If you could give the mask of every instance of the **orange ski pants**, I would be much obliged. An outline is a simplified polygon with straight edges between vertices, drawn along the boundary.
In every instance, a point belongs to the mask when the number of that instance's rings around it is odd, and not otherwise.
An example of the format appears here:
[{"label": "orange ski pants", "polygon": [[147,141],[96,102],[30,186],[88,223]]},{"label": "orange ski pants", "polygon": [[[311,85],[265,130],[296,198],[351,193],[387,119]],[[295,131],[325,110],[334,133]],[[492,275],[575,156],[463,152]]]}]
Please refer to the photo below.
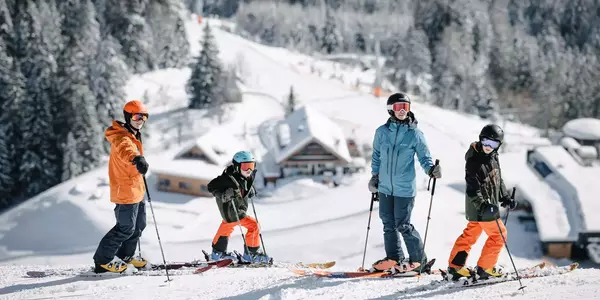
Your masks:
[{"label": "orange ski pants", "polygon": [[[260,243],[259,230],[257,220],[249,216],[246,216],[240,220],[241,225],[247,229],[247,232],[245,236],[245,240],[248,247],[259,247]],[[220,237],[228,239],[238,224],[237,222],[233,222],[229,223],[222,221],[215,236],[213,240],[213,245],[217,244]]]},{"label": "orange ski pants", "polygon": [[[462,234],[457,238],[450,255],[448,262],[450,267],[457,268],[464,267],[466,263],[469,253],[472,247],[477,241],[484,230],[488,237],[485,243],[480,257],[477,263],[478,266],[482,268],[487,269],[494,267],[497,262],[504,243],[496,222],[497,221],[483,222],[479,222],[469,221]],[[505,239],[507,237],[507,233],[506,228],[501,220],[497,219]]]}]

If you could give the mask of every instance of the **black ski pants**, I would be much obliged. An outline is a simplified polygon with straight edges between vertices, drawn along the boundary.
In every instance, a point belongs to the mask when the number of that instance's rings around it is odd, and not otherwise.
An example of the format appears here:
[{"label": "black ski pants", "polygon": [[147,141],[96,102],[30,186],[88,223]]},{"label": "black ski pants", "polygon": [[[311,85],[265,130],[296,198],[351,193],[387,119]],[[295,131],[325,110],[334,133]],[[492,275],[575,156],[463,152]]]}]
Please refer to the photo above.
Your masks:
[{"label": "black ski pants", "polygon": [[114,211],[117,224],[103,237],[93,257],[95,264],[99,265],[108,263],[116,256],[125,261],[127,261],[134,256],[138,241],[142,233],[146,226],[146,216],[145,201],[134,204],[116,204]]}]

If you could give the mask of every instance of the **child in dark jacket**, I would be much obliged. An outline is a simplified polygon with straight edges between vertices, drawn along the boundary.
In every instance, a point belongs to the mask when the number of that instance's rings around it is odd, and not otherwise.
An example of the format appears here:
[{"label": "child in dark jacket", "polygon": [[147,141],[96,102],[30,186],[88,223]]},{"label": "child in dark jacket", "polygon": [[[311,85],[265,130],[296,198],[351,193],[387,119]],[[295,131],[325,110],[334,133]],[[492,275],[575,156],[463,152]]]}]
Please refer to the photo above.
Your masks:
[{"label": "child in dark jacket", "polygon": [[210,181],[208,185],[208,191],[215,196],[220,213],[223,219],[212,242],[212,253],[209,259],[216,260],[230,258],[235,260],[235,256],[227,252],[228,241],[230,236],[234,229],[238,224],[246,228],[244,254],[241,258],[247,262],[266,262],[271,260],[259,251],[260,242],[259,227],[256,219],[247,215],[248,203],[248,199],[255,195],[255,190],[253,186],[256,162],[252,154],[247,151],[240,151],[235,154],[232,161],[232,164],[225,169],[222,174]]},{"label": "child in dark jacket", "polygon": [[481,234],[485,232],[488,237],[477,263],[476,272],[480,279],[503,276],[502,272],[495,267],[504,244],[507,232],[504,224],[499,218],[499,206],[506,207],[512,209],[516,208],[516,202],[508,194],[501,174],[497,151],[504,140],[504,132],[499,126],[492,124],[485,126],[481,131],[478,141],[471,144],[465,156],[466,185],[465,214],[468,223],[462,234],[457,239],[450,254],[448,271],[455,281],[462,277],[471,277],[471,270],[465,267],[471,247],[476,243]]}]

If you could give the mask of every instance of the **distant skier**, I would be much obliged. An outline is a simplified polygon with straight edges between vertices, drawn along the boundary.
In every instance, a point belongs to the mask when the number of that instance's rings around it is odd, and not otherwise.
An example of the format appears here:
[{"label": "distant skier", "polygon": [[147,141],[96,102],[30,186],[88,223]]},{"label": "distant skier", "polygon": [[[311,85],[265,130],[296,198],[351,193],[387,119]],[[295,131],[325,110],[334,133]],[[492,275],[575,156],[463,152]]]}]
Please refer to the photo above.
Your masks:
[{"label": "distant skier", "polygon": [[248,199],[254,197],[255,190],[253,186],[256,162],[252,154],[247,151],[240,151],[235,154],[232,160],[232,164],[225,169],[222,174],[210,181],[208,185],[208,191],[215,196],[219,210],[223,219],[213,240],[212,245],[212,252],[210,256],[210,260],[216,260],[228,258],[236,260],[235,256],[227,252],[228,241],[231,234],[238,224],[248,229],[244,239],[247,247],[244,251],[243,260],[247,262],[267,262],[271,259],[259,251],[260,242],[259,233],[259,227],[256,219],[246,215],[248,207]]},{"label": "distant skier", "polygon": [[[402,93],[395,93],[387,99],[387,109],[390,116],[386,123],[376,130],[373,143],[372,168],[372,176],[368,185],[370,193],[378,193],[379,199],[379,215],[383,223],[384,243],[386,257],[372,264],[377,269],[388,269],[398,264],[404,267],[414,267],[416,262],[423,264],[427,262],[427,258],[423,250],[423,243],[419,234],[410,221],[416,194],[416,178],[414,158],[416,153],[420,164],[428,176],[432,177],[441,178],[441,169],[439,165],[434,165],[423,134],[417,127],[417,121],[414,114],[411,110],[411,102],[408,96]],[[398,233],[402,235],[408,251],[409,259],[405,257],[400,244]],[[426,268],[423,272],[430,272]]]},{"label": "distant skier", "polygon": [[465,266],[471,248],[477,241],[483,231],[488,237],[477,264],[476,271],[480,278],[498,277],[503,275],[494,268],[504,244],[498,225],[506,239],[506,229],[498,214],[498,203],[513,210],[517,204],[508,194],[502,178],[497,152],[503,141],[504,135],[503,129],[493,123],[482,128],[478,141],[471,144],[465,156],[466,164],[466,197],[465,206],[468,223],[462,234],[458,237],[450,254],[448,272],[453,275],[453,280],[470,276],[469,271]]},{"label": "distant skier", "polygon": [[148,262],[140,256],[134,256],[138,241],[146,225],[146,215],[144,199],[145,189],[142,175],[148,171],[148,164],[143,155],[141,135],[141,130],[148,117],[147,107],[140,100],[134,100],[126,103],[123,110],[125,122],[113,121],[112,126],[106,129],[105,135],[111,146],[108,168],[110,187],[110,201],[116,204],[114,209],[116,221],[116,225],[102,238],[94,255],[95,269],[96,273],[109,272],[124,272],[127,268],[128,263],[137,268],[143,268]]}]

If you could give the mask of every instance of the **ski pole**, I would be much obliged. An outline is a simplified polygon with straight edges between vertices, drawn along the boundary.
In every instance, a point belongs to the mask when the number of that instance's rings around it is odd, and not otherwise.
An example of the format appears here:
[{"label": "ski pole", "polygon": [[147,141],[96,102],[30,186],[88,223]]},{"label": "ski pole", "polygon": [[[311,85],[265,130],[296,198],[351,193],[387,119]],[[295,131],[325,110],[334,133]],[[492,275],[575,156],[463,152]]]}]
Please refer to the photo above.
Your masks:
[{"label": "ski pole", "polygon": [[245,248],[246,253],[250,253],[250,252],[245,240],[245,235],[244,235],[241,223],[235,203],[235,199],[232,199],[232,205],[238,226],[240,230],[244,245],[244,250]]},{"label": "ski pole", "polygon": [[363,255],[361,270],[364,270],[364,261],[365,263],[367,245],[369,234],[371,220],[374,203],[378,198],[378,194],[376,193],[372,193],[372,195],[370,205],[368,222],[367,229],[365,244],[364,248]]},{"label": "ski pole", "polygon": [[139,238],[138,241],[138,255],[141,259],[142,256],[141,251],[141,242]]},{"label": "ski pole", "polygon": [[[436,182],[437,178],[433,177],[433,185],[431,189],[431,194],[429,207],[426,225],[426,230],[425,232],[422,252],[423,256],[425,252],[425,247],[427,239],[428,230],[431,212],[432,207],[432,203],[435,190]],[[423,266],[426,262],[421,261],[420,269],[419,274],[421,274],[423,269]],[[433,167],[438,166],[439,164],[439,159],[436,159],[435,163]]]},{"label": "ski pole", "polygon": [[167,279],[167,282],[172,280],[169,277],[168,270],[165,257],[164,252],[162,245],[155,216],[155,213],[154,213],[150,195],[145,175],[143,175],[143,179],[145,187],[146,192],[148,197],[148,202],[150,206],[157,235],[157,237],[159,244],[163,260],[163,262],[165,266],[165,271]]},{"label": "ski pole", "polygon": [[495,219],[497,220],[495,220],[501,236],[503,240],[510,259],[516,275],[519,282],[520,286],[519,290],[522,290],[526,287],[522,285],[521,278],[518,273],[518,271],[515,265],[506,240],[503,233],[502,232],[500,224],[498,220],[498,218]]},{"label": "ski pole", "polygon": [[251,203],[255,219],[256,219],[258,225],[259,231],[259,235],[261,243],[263,250],[265,256],[268,256],[265,248],[263,239],[262,234],[262,229],[259,222],[255,208],[254,201],[253,203],[253,198],[250,198]]}]

